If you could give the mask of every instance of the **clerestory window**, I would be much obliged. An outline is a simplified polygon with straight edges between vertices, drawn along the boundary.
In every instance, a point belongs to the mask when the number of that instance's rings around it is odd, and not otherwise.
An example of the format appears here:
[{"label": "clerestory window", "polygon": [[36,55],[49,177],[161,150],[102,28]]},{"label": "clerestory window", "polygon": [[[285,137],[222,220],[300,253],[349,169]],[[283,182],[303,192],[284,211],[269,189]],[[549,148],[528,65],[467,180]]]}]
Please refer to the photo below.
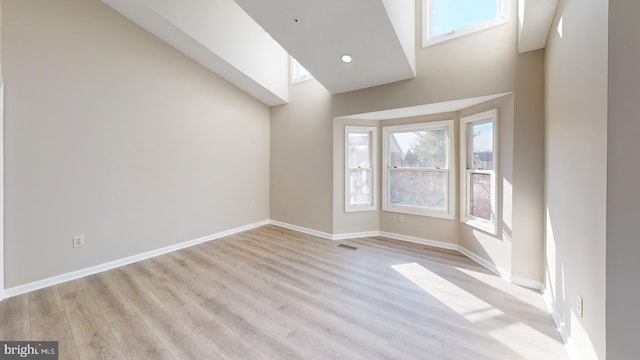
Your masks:
[{"label": "clerestory window", "polygon": [[504,23],[508,20],[506,8],[509,0],[423,0],[423,46],[427,46],[458,37]]},{"label": "clerestory window", "polygon": [[313,79],[313,77],[310,72],[303,67],[295,58],[291,57],[291,78],[290,83],[293,84],[308,80]]}]

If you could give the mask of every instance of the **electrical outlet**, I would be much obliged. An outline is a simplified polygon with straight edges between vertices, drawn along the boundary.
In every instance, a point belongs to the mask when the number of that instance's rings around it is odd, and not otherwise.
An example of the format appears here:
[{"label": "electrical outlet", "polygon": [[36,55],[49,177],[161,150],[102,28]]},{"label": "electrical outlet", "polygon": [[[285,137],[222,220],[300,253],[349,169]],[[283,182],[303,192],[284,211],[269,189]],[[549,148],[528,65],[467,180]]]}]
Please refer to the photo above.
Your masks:
[{"label": "electrical outlet", "polygon": [[249,209],[253,210],[254,208],[255,210],[255,204],[256,203],[253,202],[249,203]]},{"label": "electrical outlet", "polygon": [[73,248],[83,247],[85,244],[85,242],[84,235],[75,235],[74,237],[73,235],[73,240],[72,244]]},{"label": "electrical outlet", "polygon": [[405,217],[404,215],[400,215],[398,216],[398,220],[400,223],[404,223],[405,221]]},{"label": "electrical outlet", "polygon": [[576,310],[579,317],[582,318],[584,314],[583,298],[578,294],[577,297]]}]

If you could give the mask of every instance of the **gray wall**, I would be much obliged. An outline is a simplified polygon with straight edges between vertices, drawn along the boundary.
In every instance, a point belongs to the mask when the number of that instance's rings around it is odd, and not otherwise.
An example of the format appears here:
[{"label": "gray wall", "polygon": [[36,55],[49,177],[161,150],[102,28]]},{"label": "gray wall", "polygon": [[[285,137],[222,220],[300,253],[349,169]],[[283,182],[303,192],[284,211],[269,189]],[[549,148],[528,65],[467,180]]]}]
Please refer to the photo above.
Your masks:
[{"label": "gray wall", "polygon": [[271,153],[270,194],[272,199],[270,213],[271,219],[327,233],[332,233],[331,209],[332,205],[332,155],[331,94],[314,79],[296,84],[290,89],[290,104],[271,108]]},{"label": "gray wall", "polygon": [[[269,109],[127,20],[97,0],[4,0],[2,4],[2,64],[5,81],[5,216],[6,286],[11,287],[268,219],[269,213]],[[72,250],[71,239],[76,234],[86,235],[86,247]]]},{"label": "gray wall", "polygon": [[609,7],[608,109],[607,208],[606,281],[606,327],[607,359],[614,360],[638,358],[638,322],[640,318],[638,303],[640,296],[640,289],[637,285],[640,272],[638,257],[640,253],[640,245],[637,228],[640,217],[640,192],[637,187],[640,182],[640,171],[637,166],[640,147],[638,140],[640,133],[640,123],[637,116],[638,94],[640,94],[640,74],[638,67],[640,56],[640,45],[637,40],[640,33],[640,23],[637,18],[640,13],[640,2],[633,0],[609,0]]},{"label": "gray wall", "polygon": [[[605,285],[607,156],[607,0],[562,0],[559,5],[546,50],[546,250],[545,261],[547,288],[560,317],[570,344],[584,359],[605,358]],[[576,311],[577,294],[584,298],[584,317],[580,318]],[[557,29],[562,17],[562,37]]]},{"label": "gray wall", "polygon": [[[480,231],[475,228],[463,223],[458,223],[459,229],[459,244],[483,258],[505,272],[511,273],[512,265],[518,262],[531,262],[533,258],[513,258],[512,252],[514,243],[525,239],[512,239],[514,217],[513,206],[514,194],[518,193],[516,189],[519,185],[514,182],[514,165],[516,161],[514,154],[515,143],[513,138],[515,121],[514,114],[514,96],[509,96],[505,99],[497,100],[461,111],[460,117],[465,117],[495,108],[498,109],[498,141],[497,206],[497,234],[495,235]],[[531,280],[540,280],[540,276],[534,276]],[[536,241],[541,244],[542,238]],[[542,197],[542,191],[537,195]]]},{"label": "gray wall", "polygon": [[[315,80],[290,86],[291,104],[272,109],[271,217],[276,220],[334,234],[374,231],[384,231],[462,245],[516,276],[541,281],[543,245],[543,175],[544,134],[543,93],[544,51],[518,54],[516,2],[511,0],[511,22],[484,31],[426,48],[421,48],[422,1],[416,1],[416,54],[417,77],[411,80],[330,96]],[[501,217],[508,218],[508,227],[501,223],[499,235],[493,236],[472,229],[458,221],[406,215],[404,224],[399,222],[397,214],[386,212],[344,213],[344,176],[343,133],[344,121],[334,122],[334,117],[506,92],[514,93],[507,100],[488,105],[500,108],[501,176],[499,187],[503,190],[503,179],[509,183],[507,197],[500,201]],[[311,160],[296,158],[301,153],[310,154]],[[396,122],[416,122],[424,119],[404,119]],[[521,229],[513,229],[513,224],[520,224]],[[522,138],[521,142],[514,142],[516,136]],[[469,111],[482,111],[481,106]]]},{"label": "gray wall", "polygon": [[515,187],[513,194],[513,218],[511,228],[502,229],[514,240],[512,246],[513,262],[511,271],[513,276],[532,279],[542,279],[544,271],[543,263],[544,253],[544,196],[544,147],[545,141],[544,106],[545,102],[544,87],[545,72],[544,67],[544,51],[540,50],[523,54],[518,57],[514,106],[513,144],[513,183]]}]

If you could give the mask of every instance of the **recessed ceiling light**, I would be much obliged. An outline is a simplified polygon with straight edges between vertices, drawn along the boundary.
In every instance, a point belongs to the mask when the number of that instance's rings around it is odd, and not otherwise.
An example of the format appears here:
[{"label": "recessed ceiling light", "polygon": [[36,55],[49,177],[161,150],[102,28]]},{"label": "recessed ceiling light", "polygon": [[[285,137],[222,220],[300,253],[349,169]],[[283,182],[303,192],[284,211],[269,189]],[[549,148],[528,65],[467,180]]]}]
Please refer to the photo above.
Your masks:
[{"label": "recessed ceiling light", "polygon": [[350,55],[346,54],[344,56],[343,54],[341,58],[342,62],[346,63],[350,63],[352,61],[352,57]]}]

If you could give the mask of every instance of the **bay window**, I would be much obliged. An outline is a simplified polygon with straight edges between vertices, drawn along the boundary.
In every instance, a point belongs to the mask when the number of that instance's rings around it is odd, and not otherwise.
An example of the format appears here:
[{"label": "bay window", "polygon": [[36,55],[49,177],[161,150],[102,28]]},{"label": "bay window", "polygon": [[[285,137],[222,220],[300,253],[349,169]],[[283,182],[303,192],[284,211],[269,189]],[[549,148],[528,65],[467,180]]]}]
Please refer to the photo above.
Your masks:
[{"label": "bay window", "polygon": [[454,169],[450,166],[453,156],[453,120],[435,122],[383,127],[383,167],[385,171],[383,178],[384,197],[383,210],[388,211],[444,218],[453,218],[452,202],[455,194],[453,176]]},{"label": "bay window", "polygon": [[377,149],[376,145],[377,139],[377,130],[375,127],[353,126],[345,126],[345,211],[348,212],[374,210],[377,208],[376,199],[376,184],[374,167],[377,161]]},{"label": "bay window", "polygon": [[497,109],[462,118],[461,123],[461,166],[462,170],[461,189],[461,221],[495,235],[497,230],[496,192],[497,148]]}]

